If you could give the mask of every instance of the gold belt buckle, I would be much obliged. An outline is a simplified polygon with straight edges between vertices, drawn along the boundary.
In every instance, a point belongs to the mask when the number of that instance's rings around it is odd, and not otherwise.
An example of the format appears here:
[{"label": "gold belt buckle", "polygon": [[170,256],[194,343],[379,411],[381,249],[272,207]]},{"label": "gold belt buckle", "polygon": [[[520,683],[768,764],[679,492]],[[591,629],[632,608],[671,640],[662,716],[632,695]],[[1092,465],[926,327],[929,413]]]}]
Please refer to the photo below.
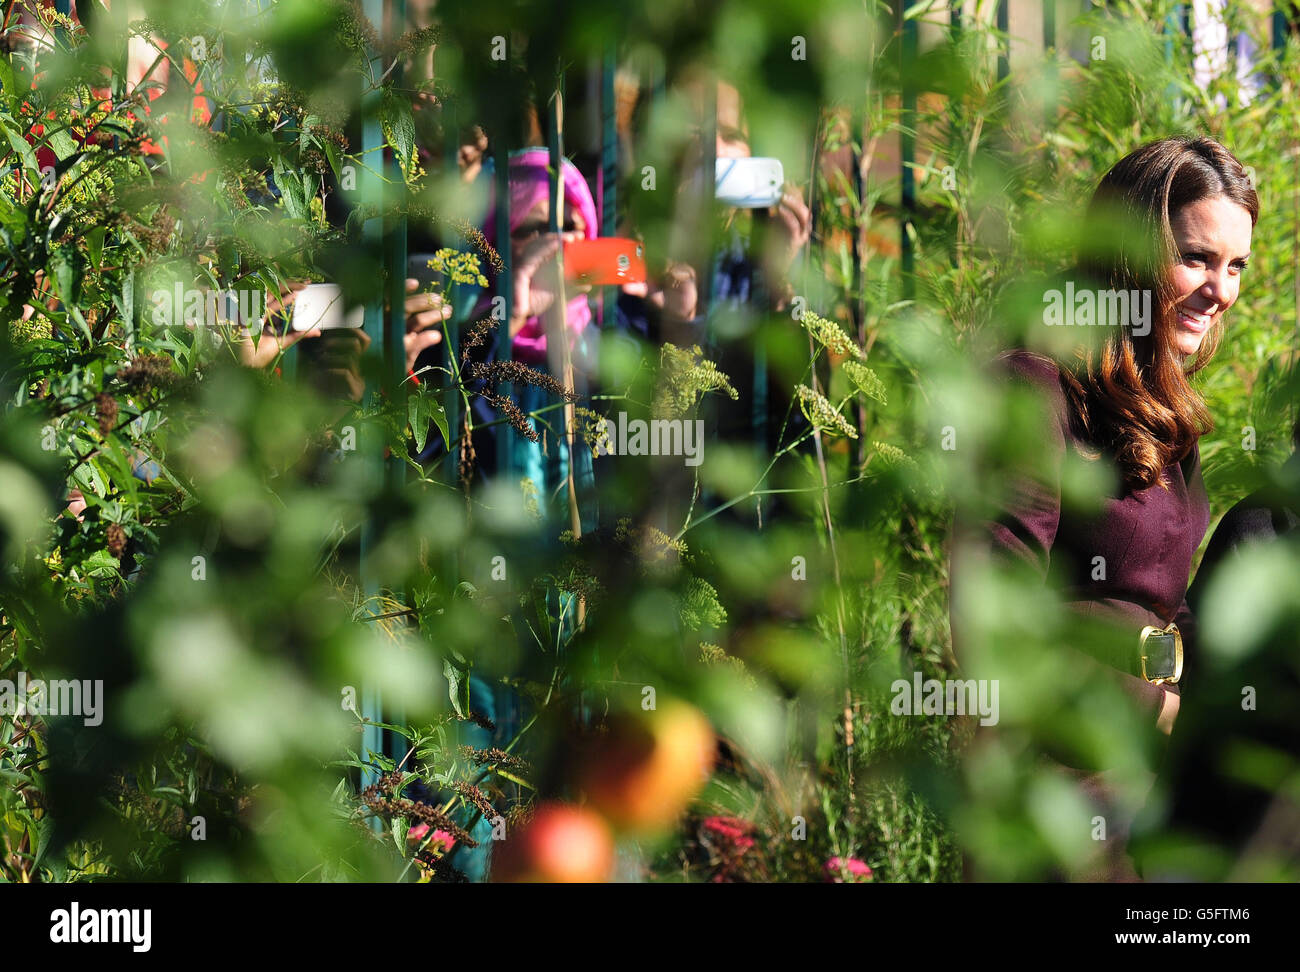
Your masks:
[{"label": "gold belt buckle", "polygon": [[1183,669],[1183,647],[1180,632],[1174,622],[1163,628],[1147,626],[1142,629],[1140,640],[1141,672],[1143,679],[1156,685],[1175,684],[1179,682]]}]

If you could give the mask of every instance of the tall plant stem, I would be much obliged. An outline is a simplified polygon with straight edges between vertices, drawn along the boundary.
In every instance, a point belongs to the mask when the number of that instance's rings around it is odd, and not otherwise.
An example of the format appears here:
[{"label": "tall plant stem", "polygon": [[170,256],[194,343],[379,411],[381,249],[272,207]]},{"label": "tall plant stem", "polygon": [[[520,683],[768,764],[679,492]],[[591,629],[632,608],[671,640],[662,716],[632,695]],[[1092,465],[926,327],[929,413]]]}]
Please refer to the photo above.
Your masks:
[{"label": "tall plant stem", "polygon": [[[844,685],[844,703],[842,728],[845,746],[845,768],[849,797],[847,813],[852,826],[855,808],[853,762],[854,733],[851,670],[846,629],[846,613],[841,572],[829,499],[829,479],[820,429],[814,428],[813,435],[817,464],[822,485],[821,506],[828,544],[831,555],[836,596],[836,618]],[[809,349],[813,364],[811,376],[812,389],[820,393],[816,372],[816,349],[810,334]]]},{"label": "tall plant stem", "polygon": [[[839,639],[844,687],[843,731],[845,748],[844,759],[849,798],[847,812],[851,827],[855,814],[854,801],[853,756],[854,734],[851,674],[846,627],[846,615],[841,574],[830,505],[828,472],[820,428],[813,427],[813,437],[817,464],[822,485],[821,504],[828,543],[831,554],[836,592],[836,620]],[[819,150],[823,133],[823,114],[819,113],[813,143],[809,183],[809,205],[811,213],[812,232],[804,250],[802,262],[803,292],[808,293],[808,280],[810,271],[812,235],[817,229],[817,197]],[[820,392],[816,367],[817,353],[812,334],[809,332],[810,380],[813,391]]]},{"label": "tall plant stem", "polygon": [[[582,526],[576,486],[575,459],[575,431],[576,427],[575,382],[567,321],[567,295],[564,278],[563,245],[557,249],[556,260],[558,285],[556,303],[558,328],[548,338],[548,342],[558,342],[561,364],[561,379],[566,395],[564,407],[564,433],[567,452],[567,488],[571,531],[575,540],[582,536]],[[551,164],[554,169],[555,192],[551,207],[551,231],[558,233],[564,224],[565,196],[563,170],[563,67],[557,69],[556,83],[552,95],[552,125]],[[577,603],[577,625],[580,630],[585,625],[585,598],[579,596]]]}]

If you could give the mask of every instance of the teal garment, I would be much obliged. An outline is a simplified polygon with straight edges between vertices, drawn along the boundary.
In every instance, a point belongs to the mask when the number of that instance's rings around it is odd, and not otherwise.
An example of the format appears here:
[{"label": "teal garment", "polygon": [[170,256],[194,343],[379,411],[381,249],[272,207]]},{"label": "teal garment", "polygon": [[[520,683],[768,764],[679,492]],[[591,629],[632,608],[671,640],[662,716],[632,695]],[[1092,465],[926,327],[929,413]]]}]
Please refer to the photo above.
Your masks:
[{"label": "teal garment", "polygon": [[[496,698],[499,693],[477,676],[470,676],[470,708],[496,724],[496,733],[472,722],[458,723],[457,744],[480,749],[487,749],[503,745],[502,740],[508,743],[519,727],[504,724],[500,721]],[[470,882],[483,883],[488,879],[493,825],[473,808],[467,806],[452,815],[454,820],[468,831],[479,846],[474,848],[462,845],[456,846],[448,859],[451,864],[462,872]]]},{"label": "teal garment", "polygon": [[[511,396],[525,415],[545,409],[538,418],[529,420],[544,438],[536,444],[518,433],[508,436],[509,468],[501,473],[514,481],[531,480],[537,491],[537,503],[544,522],[540,528],[545,545],[559,547],[559,534],[570,526],[567,480],[570,454],[564,438],[564,411],[561,400],[540,388],[526,385],[511,388]],[[507,746],[523,726],[525,701],[513,689],[472,676],[470,680],[471,708],[487,716],[497,727],[493,733],[473,723],[459,723],[458,743],[480,749]],[[461,808],[456,820],[463,825],[476,818],[468,831],[479,844],[477,848],[457,848],[449,861],[472,882],[484,882],[490,875],[493,825],[470,808]],[[592,452],[580,437],[575,442],[575,483],[580,503],[580,519],[584,533],[596,529],[597,522]],[[552,590],[548,597],[550,612],[562,618],[559,635],[562,642],[570,636],[577,621],[574,595]],[[518,636],[534,647],[531,634],[523,628]]]},{"label": "teal garment", "polygon": [[[555,549],[557,558],[564,553],[558,536],[571,528],[568,487],[569,451],[564,435],[564,410],[560,399],[535,386],[516,388],[515,398],[525,415],[553,405],[532,423],[543,437],[537,444],[518,434],[511,436],[511,468],[520,480],[529,479],[537,491],[537,503],[543,522],[540,528],[542,546]],[[578,499],[579,519],[584,534],[594,531],[599,521],[594,478],[593,453],[578,433],[574,443],[575,487]],[[573,632],[577,617],[574,595],[554,590],[548,594],[548,605],[553,616],[561,618],[558,634],[565,641]]]},{"label": "teal garment", "polygon": [[[536,443],[517,433],[510,437],[510,475],[520,480],[530,480],[538,492],[538,505],[548,532],[556,524],[555,535],[568,528],[570,521],[568,487],[569,451],[564,435],[564,410],[561,400],[541,388],[526,385],[513,388],[513,397],[525,415],[540,411],[537,417],[529,420],[543,438]],[[575,458],[574,467],[581,525],[584,533],[594,530],[598,521],[592,452],[578,431],[574,444]]]}]

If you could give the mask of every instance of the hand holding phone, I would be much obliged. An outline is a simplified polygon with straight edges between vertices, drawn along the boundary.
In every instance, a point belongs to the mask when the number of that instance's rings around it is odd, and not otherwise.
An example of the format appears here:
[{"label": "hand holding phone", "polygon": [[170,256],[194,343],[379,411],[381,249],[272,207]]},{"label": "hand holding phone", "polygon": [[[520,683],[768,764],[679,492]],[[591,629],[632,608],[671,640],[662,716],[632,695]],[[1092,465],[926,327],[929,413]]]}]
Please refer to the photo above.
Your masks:
[{"label": "hand holding phone", "polygon": [[307,285],[297,292],[292,311],[292,327],[294,331],[324,330],[362,327],[364,322],[364,308],[360,305],[345,313],[345,307],[341,288],[337,284],[324,283]]}]

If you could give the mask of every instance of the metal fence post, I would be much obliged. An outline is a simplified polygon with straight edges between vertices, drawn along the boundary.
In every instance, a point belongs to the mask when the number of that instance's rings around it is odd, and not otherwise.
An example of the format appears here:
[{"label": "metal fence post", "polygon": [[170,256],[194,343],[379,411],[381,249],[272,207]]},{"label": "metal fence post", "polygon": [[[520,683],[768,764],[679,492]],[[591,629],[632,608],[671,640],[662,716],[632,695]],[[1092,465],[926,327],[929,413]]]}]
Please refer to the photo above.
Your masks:
[{"label": "metal fence post", "polygon": [[900,240],[903,299],[912,300],[915,292],[914,267],[914,253],[911,238],[916,207],[914,162],[917,97],[912,73],[917,57],[918,35],[916,19],[907,17],[905,0],[899,0],[897,8],[901,37],[900,51],[901,101],[900,134]]},{"label": "metal fence post", "polygon": [[1005,80],[1009,75],[1009,50],[1010,46],[1008,0],[997,0],[996,13],[996,28],[1000,35],[998,43],[997,77],[999,81]]},{"label": "metal fence post", "polygon": [[[600,235],[613,236],[617,233],[617,188],[619,176],[618,158],[617,110],[615,84],[616,58],[615,46],[611,43],[607,46],[602,59],[600,97],[602,114],[601,162],[598,203],[601,220]],[[618,287],[610,286],[603,289],[599,319],[602,327],[613,323],[615,316]]]},{"label": "metal fence post", "polygon": [[[362,157],[381,160],[361,167],[360,175],[362,206],[376,213],[363,224],[362,235],[366,251],[383,253],[385,264],[392,258],[391,238],[386,231],[386,220],[380,212],[385,197],[382,180],[384,139],[377,111],[378,92],[368,92],[362,127]],[[392,320],[385,322],[382,299],[365,304],[363,327],[370,340],[367,356],[384,364],[377,370],[387,382],[391,381],[392,356],[401,353],[402,343],[399,330],[396,349],[390,347]],[[362,590],[367,598],[375,596],[382,588],[381,579],[375,576],[371,560],[373,548],[381,533],[380,525],[369,518],[362,528],[359,571]],[[382,456],[382,443],[367,440],[359,456],[360,461],[375,464],[374,477],[388,485],[396,474],[392,464],[399,459],[385,460]],[[373,685],[362,684],[361,716],[369,723],[385,722],[381,694]],[[362,735],[362,759],[366,762],[368,753],[385,754],[385,734],[377,725],[365,724]],[[385,0],[363,0],[363,12],[377,31],[383,30]],[[364,787],[377,781],[379,772],[369,767],[362,770],[360,783]],[[375,76],[382,74],[383,68],[379,57],[373,51],[370,63]],[[368,389],[367,396],[372,399],[385,390]],[[400,314],[404,301],[399,301],[393,309],[393,315]],[[403,288],[405,276],[403,267],[398,284]],[[378,829],[381,822],[375,817],[371,824]],[[404,236],[400,247],[405,250]]]},{"label": "metal fence post", "polygon": [[[502,113],[502,126],[493,135],[494,159],[495,231],[496,246],[504,268],[497,278],[496,296],[502,299],[503,313],[497,345],[497,359],[508,362],[513,356],[512,338],[510,328],[514,301],[512,276],[513,272],[510,229],[510,201],[509,178],[510,159],[509,142],[504,124],[505,113]],[[516,431],[509,422],[498,425],[495,439],[497,450],[497,477],[511,476],[514,471]]]}]

